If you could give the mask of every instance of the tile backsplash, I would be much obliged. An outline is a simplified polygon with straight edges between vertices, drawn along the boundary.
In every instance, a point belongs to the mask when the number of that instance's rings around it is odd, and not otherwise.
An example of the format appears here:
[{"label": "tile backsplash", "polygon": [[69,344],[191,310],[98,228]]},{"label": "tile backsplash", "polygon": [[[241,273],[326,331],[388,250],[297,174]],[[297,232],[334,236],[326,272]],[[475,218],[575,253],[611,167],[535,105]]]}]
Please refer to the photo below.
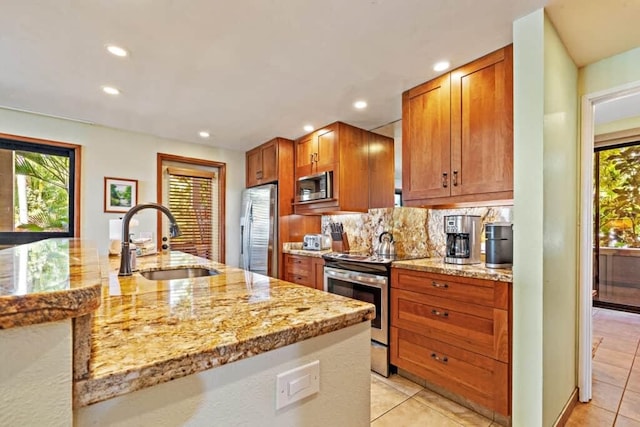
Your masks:
[{"label": "tile backsplash", "polygon": [[[364,252],[373,253],[377,250],[379,244],[378,240],[381,233],[387,231],[393,235],[397,254],[401,256],[428,257],[444,257],[445,247],[444,217],[450,215],[478,215],[482,217],[482,223],[499,222],[512,222],[513,206],[502,206],[500,207],[464,208],[452,209],[429,209],[404,207],[372,209],[366,214],[330,215],[322,217],[322,233],[330,233],[330,222],[341,222],[348,236],[351,249]],[[484,240],[484,226],[481,239]]]}]

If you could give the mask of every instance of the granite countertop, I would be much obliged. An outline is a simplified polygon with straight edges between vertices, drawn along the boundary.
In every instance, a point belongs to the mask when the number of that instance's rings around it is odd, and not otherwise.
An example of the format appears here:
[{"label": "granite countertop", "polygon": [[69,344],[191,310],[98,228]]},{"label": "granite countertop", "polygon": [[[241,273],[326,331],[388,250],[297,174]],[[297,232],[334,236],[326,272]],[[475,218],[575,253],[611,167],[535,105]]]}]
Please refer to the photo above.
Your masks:
[{"label": "granite countertop", "polygon": [[101,287],[100,266],[98,255],[95,245],[78,239],[61,238],[47,240],[0,250],[0,329],[31,325],[80,317],[95,310],[100,304]]},{"label": "granite countertop", "polygon": [[392,267],[420,271],[465,277],[507,282],[512,283],[512,269],[495,269],[487,268],[484,263],[469,265],[460,265],[443,263],[445,262],[440,256],[439,258],[427,258],[403,261],[396,261],[392,263]]},{"label": "granite countertop", "polygon": [[323,254],[332,252],[332,249],[320,250],[319,251],[313,250],[306,250],[302,249],[304,243],[300,242],[283,242],[283,248],[282,252],[286,254],[307,256],[312,257],[321,258]]},{"label": "granite countertop", "polygon": [[372,305],[212,262],[205,259],[177,252],[137,258],[138,268],[143,271],[188,266],[199,266],[216,269],[221,273],[216,276],[166,281],[151,281],[136,273],[129,277],[118,277],[119,258],[111,258],[103,264],[102,304],[94,314],[90,329],[91,345],[87,371],[76,376],[74,383],[74,407],[80,407],[241,359],[370,320],[376,315]]}]

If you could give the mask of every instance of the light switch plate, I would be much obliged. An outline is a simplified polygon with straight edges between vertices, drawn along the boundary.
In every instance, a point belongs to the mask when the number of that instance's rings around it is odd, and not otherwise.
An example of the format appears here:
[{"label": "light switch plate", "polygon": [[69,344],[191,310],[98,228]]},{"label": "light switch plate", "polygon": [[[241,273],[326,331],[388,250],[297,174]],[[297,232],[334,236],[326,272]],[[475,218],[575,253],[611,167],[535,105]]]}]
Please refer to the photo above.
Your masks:
[{"label": "light switch plate", "polygon": [[278,374],[276,380],[276,409],[280,409],[288,405],[318,392],[320,375],[319,370],[319,359],[303,366]]}]

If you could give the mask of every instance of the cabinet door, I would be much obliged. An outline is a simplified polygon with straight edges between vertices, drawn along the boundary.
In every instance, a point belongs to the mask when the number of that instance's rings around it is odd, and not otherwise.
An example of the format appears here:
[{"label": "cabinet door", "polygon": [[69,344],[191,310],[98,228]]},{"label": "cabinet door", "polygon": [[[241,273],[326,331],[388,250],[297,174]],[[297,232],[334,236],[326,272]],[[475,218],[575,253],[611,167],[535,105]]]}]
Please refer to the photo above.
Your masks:
[{"label": "cabinet door", "polygon": [[263,174],[262,167],[262,152],[260,147],[251,150],[246,153],[246,186],[250,187],[258,185],[260,182],[260,178]]},{"label": "cabinet door", "polygon": [[513,82],[512,47],[508,46],[461,68],[452,73],[451,90],[451,139],[452,159],[451,196],[458,196],[513,191]]},{"label": "cabinet door", "polygon": [[317,137],[317,148],[315,158],[316,163],[314,172],[317,173],[334,170],[334,163],[338,163],[338,144],[335,130],[330,130],[323,133],[319,133]]},{"label": "cabinet door", "polygon": [[324,260],[321,258],[314,258],[313,263],[315,275],[315,288],[319,290],[324,290]]},{"label": "cabinet door", "polygon": [[296,178],[314,174],[313,166],[314,154],[317,150],[315,134],[311,134],[296,142],[296,154],[295,159],[296,165],[295,174]]},{"label": "cabinet door", "polygon": [[266,183],[270,182],[277,181],[278,177],[278,149],[277,142],[278,141],[274,140],[270,142],[263,145],[261,150],[262,164],[262,172],[261,183]]},{"label": "cabinet door", "polygon": [[450,75],[448,74],[403,93],[403,199],[408,200],[446,197],[450,195],[450,94]]}]

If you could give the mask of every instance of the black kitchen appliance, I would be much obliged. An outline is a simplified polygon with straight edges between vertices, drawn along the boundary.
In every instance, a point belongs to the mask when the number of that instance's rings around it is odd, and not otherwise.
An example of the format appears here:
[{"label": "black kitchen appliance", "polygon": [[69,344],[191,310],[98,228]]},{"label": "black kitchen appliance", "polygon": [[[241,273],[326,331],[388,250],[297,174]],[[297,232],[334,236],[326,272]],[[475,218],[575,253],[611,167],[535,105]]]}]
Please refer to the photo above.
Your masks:
[{"label": "black kitchen appliance", "polygon": [[485,265],[489,268],[511,268],[513,261],[513,224],[504,222],[499,222],[495,223],[487,223],[485,226],[485,239],[486,237],[485,250],[486,254],[485,259]]}]

